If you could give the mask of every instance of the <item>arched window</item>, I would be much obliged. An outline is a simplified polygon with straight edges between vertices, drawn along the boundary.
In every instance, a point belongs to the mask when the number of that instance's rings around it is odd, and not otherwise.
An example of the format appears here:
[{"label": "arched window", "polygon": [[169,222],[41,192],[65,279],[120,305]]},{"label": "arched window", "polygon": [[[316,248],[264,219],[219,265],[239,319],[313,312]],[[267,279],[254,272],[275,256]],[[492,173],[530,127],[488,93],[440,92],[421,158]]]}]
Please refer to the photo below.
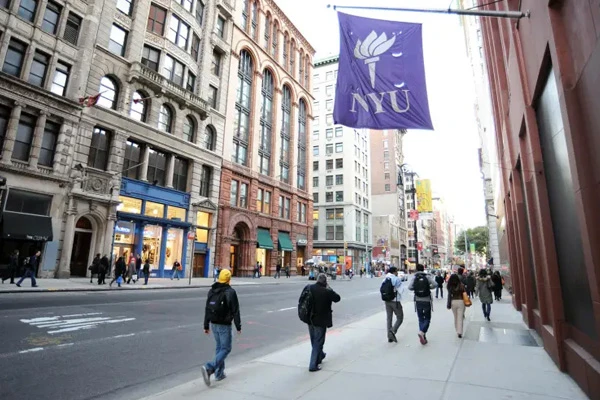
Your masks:
[{"label": "arched window", "polygon": [[147,118],[147,109],[148,109],[147,105],[148,97],[145,93],[140,91],[137,91],[133,93],[130,111],[130,117],[135,120],[143,122],[146,122]]},{"label": "arched window", "polygon": [[204,147],[207,149],[212,151],[215,150],[216,136],[214,128],[209,125],[205,127]]},{"label": "arched window", "polygon": [[306,88],[309,88],[309,78],[310,70],[309,72],[310,64],[310,60],[307,54],[305,61],[304,78],[304,84]]},{"label": "arched window", "polygon": [[289,67],[290,69],[290,73],[293,77],[297,76],[295,74],[295,60],[296,46],[294,41],[291,42],[290,51],[290,57],[289,55],[290,63]]},{"label": "arched window", "polygon": [[257,1],[253,1],[251,5],[251,29],[250,34],[253,39],[257,41],[258,41],[258,31],[257,27],[258,21],[258,8]]},{"label": "arched window", "polygon": [[187,116],[184,121],[183,129],[183,133],[184,139],[185,139],[190,142],[193,142],[195,134],[195,130],[196,130],[194,121],[191,117]]},{"label": "arched window", "polygon": [[272,36],[272,40],[271,53],[275,60],[278,61],[278,49],[279,51],[278,44],[278,40],[279,30],[278,23],[275,21],[273,25]]},{"label": "arched window", "polygon": [[97,102],[98,105],[111,109],[116,109],[117,100],[118,96],[118,87],[116,83],[112,78],[106,76],[101,79],[99,91],[100,92],[100,96]]},{"label": "arched window", "polygon": [[298,140],[298,148],[297,171],[297,187],[300,189],[305,189],[306,163],[306,132],[307,112],[307,108],[304,99],[301,99],[299,103],[298,124],[297,134]]},{"label": "arched window", "polygon": [[248,29],[248,21],[249,5],[249,1],[247,0],[243,0],[242,17],[242,26],[243,28],[247,33]]},{"label": "arched window", "polygon": [[167,104],[162,104],[160,109],[158,123],[158,129],[164,132],[170,133],[172,132],[173,112],[171,108]]},{"label": "arched window", "polygon": [[261,106],[260,124],[261,128],[259,152],[259,172],[265,175],[270,175],[271,142],[272,142],[273,108],[273,93],[274,89],[273,76],[269,69],[264,69],[261,93],[262,100]]},{"label": "arched window", "polygon": [[288,32],[285,32],[284,36],[283,49],[283,53],[282,62],[283,66],[286,70],[288,69],[288,65],[289,45],[290,45]]},{"label": "arched window", "polygon": [[254,69],[252,58],[249,52],[243,50],[240,54],[240,61],[238,71],[238,81],[236,101],[235,105],[234,138],[234,147],[232,153],[232,161],[242,165],[247,165],[247,156],[249,133],[249,122],[251,111],[251,100]]},{"label": "arched window", "polygon": [[304,53],[302,49],[300,50],[299,63],[299,74],[298,79],[301,85],[304,85]]},{"label": "arched window", "polygon": [[267,52],[269,51],[271,32],[271,18],[269,14],[267,14],[265,18],[264,33],[264,48]]},{"label": "arched window", "polygon": [[283,182],[289,182],[289,171],[290,159],[289,148],[291,132],[291,92],[288,86],[286,84],[283,88],[282,105],[281,104],[282,116],[281,145],[280,152],[281,152],[280,161],[280,177]]}]

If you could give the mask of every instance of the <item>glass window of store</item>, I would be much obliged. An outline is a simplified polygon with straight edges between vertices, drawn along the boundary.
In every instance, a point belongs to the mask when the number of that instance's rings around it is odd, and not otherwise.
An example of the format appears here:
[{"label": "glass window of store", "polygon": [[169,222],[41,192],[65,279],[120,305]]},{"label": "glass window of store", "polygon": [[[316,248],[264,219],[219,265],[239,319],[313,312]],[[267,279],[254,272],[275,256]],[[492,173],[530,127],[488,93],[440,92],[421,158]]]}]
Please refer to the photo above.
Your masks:
[{"label": "glass window of store", "polygon": [[172,268],[175,261],[179,261],[181,263],[182,258],[183,240],[183,229],[172,228],[167,231],[167,244],[165,256],[166,256],[165,263],[165,269]]},{"label": "glass window of store", "polygon": [[122,196],[119,196],[119,201],[120,203],[117,207],[117,211],[125,212],[133,214],[141,214],[142,206],[142,200],[134,198]]},{"label": "glass window of store", "polygon": [[186,209],[172,206],[168,206],[167,211],[167,219],[172,220],[182,221],[186,221]]},{"label": "glass window of store", "polygon": [[196,224],[198,227],[196,230],[196,241],[203,243],[208,243],[208,241],[211,219],[211,214],[206,212],[198,211],[196,217]]},{"label": "glass window of store", "polygon": [[156,270],[159,268],[160,258],[160,252],[162,236],[162,227],[155,225],[144,225],[143,238],[142,259],[147,260],[151,266],[151,270]]},{"label": "glass window of store", "polygon": [[145,215],[147,216],[157,218],[164,218],[164,210],[165,206],[163,204],[147,201],[146,200]]}]

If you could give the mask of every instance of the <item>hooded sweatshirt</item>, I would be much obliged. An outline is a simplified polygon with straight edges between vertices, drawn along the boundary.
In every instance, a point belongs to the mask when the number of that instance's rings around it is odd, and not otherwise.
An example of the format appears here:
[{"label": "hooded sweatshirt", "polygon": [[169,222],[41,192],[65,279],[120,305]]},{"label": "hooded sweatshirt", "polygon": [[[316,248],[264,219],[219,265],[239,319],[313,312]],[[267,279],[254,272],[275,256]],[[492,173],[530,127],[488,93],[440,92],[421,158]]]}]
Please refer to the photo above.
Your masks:
[{"label": "hooded sweatshirt", "polygon": [[[237,331],[241,331],[241,321],[238,298],[234,289],[227,283],[216,282],[211,287],[208,293],[206,304],[204,322],[204,329],[209,330],[209,323],[224,325],[231,325],[234,321]],[[220,294],[221,292],[225,292],[225,301],[227,308],[227,314],[222,318],[210,318],[208,311],[209,300],[213,296]]]},{"label": "hooded sweatshirt", "polygon": [[484,304],[492,304],[493,300],[492,291],[493,285],[489,276],[482,277],[478,275],[477,279],[476,290],[480,300]]}]

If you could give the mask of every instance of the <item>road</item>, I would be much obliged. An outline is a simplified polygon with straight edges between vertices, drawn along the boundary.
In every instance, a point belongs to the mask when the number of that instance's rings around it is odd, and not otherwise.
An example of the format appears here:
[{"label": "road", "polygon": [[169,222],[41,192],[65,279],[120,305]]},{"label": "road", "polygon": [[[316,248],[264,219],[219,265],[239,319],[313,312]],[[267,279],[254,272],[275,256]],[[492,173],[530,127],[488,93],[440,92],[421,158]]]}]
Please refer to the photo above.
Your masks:
[{"label": "road", "polygon": [[[0,369],[2,376],[0,399],[50,399],[71,400],[94,399],[137,399],[169,388],[198,377],[200,366],[214,355],[214,340],[202,333],[205,298],[208,289],[190,289],[130,292],[14,294],[0,295],[0,337],[2,341],[0,352]],[[234,286],[240,299],[242,314],[242,335],[236,337],[228,365],[235,365],[275,351],[288,345],[308,338],[306,326],[298,320],[296,309],[300,291],[306,281],[278,285]],[[382,310],[379,294],[379,279],[356,278],[351,281],[331,281],[331,286],[342,296],[342,301],[334,306],[334,326],[340,326]]]}]

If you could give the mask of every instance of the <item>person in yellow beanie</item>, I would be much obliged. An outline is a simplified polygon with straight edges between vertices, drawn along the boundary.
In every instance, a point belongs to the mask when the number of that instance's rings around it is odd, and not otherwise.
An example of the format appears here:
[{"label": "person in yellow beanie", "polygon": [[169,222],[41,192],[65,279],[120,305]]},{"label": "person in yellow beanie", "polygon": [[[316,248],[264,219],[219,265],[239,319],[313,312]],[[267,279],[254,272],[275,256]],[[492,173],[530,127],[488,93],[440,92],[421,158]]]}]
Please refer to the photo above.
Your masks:
[{"label": "person in yellow beanie", "polygon": [[204,325],[204,333],[209,335],[211,327],[216,343],[216,352],[214,360],[203,365],[201,370],[204,381],[208,387],[211,383],[210,378],[214,373],[216,381],[220,381],[226,378],[224,371],[225,367],[225,359],[231,351],[232,343],[232,322],[234,322],[239,335],[241,332],[241,320],[238,300],[236,291],[230,286],[231,276],[231,270],[224,269],[220,271],[217,282],[213,284],[208,293],[205,310]]}]

